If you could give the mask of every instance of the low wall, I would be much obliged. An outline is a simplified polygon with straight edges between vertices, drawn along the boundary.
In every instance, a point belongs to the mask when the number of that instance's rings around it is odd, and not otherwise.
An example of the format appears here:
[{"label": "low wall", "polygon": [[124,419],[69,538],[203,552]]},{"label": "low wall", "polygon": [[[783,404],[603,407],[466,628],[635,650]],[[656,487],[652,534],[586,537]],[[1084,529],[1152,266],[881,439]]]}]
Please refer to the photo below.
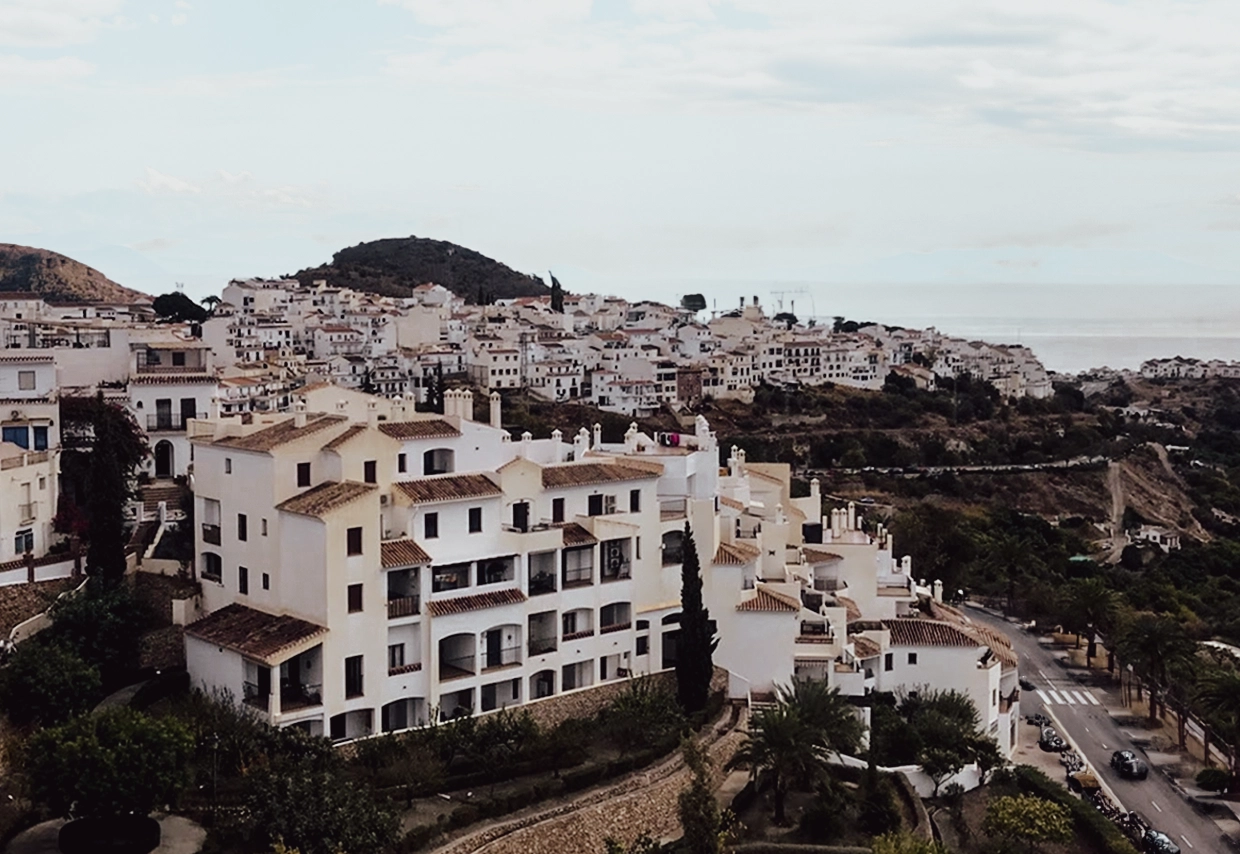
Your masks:
[{"label": "low wall", "polygon": [[[528,712],[542,729],[551,729],[566,720],[574,718],[587,719],[594,716],[628,688],[629,680],[622,679],[528,702],[513,708],[518,711]],[[729,672],[716,666],[711,683],[712,692],[728,690]],[[653,674],[649,677],[664,682],[671,690],[675,691],[675,671],[669,670]]]},{"label": "low wall", "polygon": [[[890,767],[879,766],[878,771],[895,775],[904,775],[919,797],[928,798],[934,796],[935,786],[934,781],[923,771],[920,765],[908,765],[904,766]],[[939,787],[940,794],[949,784],[958,783],[966,792],[978,788],[981,784],[981,775],[976,765],[970,764],[956,774],[942,781]],[[850,756],[839,754],[831,757],[829,761],[848,767],[865,768],[867,763],[863,760]]]},{"label": "low wall", "polygon": [[[74,562],[72,557],[57,556],[50,559],[44,558],[35,560],[34,574],[36,582],[67,578],[73,576]],[[4,586],[29,583],[29,572],[25,566],[0,571],[0,586]]]}]

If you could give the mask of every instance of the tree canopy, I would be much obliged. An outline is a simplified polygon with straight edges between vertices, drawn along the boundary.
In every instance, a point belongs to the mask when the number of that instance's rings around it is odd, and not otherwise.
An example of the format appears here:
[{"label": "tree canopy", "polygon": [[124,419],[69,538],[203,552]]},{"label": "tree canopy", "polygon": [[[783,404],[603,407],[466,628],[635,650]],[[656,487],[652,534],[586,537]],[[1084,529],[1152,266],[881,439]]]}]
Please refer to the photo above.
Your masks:
[{"label": "tree canopy", "polygon": [[156,314],[162,319],[175,322],[201,322],[209,316],[209,311],[201,305],[197,303],[180,291],[176,291],[155,297],[152,307]]},{"label": "tree canopy", "polygon": [[682,572],[681,617],[676,665],[677,697],[682,709],[688,716],[700,712],[706,707],[713,673],[713,653],[718,643],[714,624],[702,599],[703,585],[698,554],[690,525],[686,522],[684,530]]},{"label": "tree canopy", "polygon": [[89,710],[98,699],[101,683],[99,670],[66,645],[45,642],[37,636],[18,645],[5,667],[0,670],[0,703],[11,721],[18,726],[32,724],[55,725]]}]

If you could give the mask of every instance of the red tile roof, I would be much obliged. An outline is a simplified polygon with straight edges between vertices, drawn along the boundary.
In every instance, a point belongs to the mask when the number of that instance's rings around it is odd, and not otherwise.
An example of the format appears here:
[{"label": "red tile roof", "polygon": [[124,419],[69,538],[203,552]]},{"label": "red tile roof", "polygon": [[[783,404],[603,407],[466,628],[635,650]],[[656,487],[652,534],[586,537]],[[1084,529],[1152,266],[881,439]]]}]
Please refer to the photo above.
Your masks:
[{"label": "red tile roof", "polygon": [[979,637],[955,625],[938,621],[910,618],[882,620],[882,626],[890,631],[892,645],[907,646],[977,647],[986,645]]},{"label": "red tile roof", "polygon": [[764,587],[759,587],[754,596],[742,602],[736,606],[736,611],[755,612],[780,612],[799,613],[800,605],[787,597],[769,590]]},{"label": "red tile roof", "polygon": [[720,502],[723,506],[740,511],[747,510],[744,504],[738,500],[723,496],[725,497],[720,497]]},{"label": "red tile roof", "polygon": [[563,543],[565,547],[575,546],[590,545],[600,542],[588,530],[577,522],[559,524],[563,532]]},{"label": "red tile roof", "polygon": [[267,452],[279,446],[320,432],[326,429],[347,423],[347,418],[335,415],[318,415],[309,417],[304,427],[296,427],[292,417],[264,429],[242,436],[227,436],[214,440],[215,445],[233,449],[250,451]]},{"label": "red tile roof", "polygon": [[374,485],[346,481],[344,482],[327,482],[314,487],[277,505],[277,509],[302,515],[320,517],[327,513],[345,505],[377,489]]},{"label": "red tile roof", "polygon": [[747,544],[739,543],[721,543],[718,548],[713,560],[715,565],[744,565],[752,562],[760,556],[760,550]]},{"label": "red tile roof", "polygon": [[817,549],[807,546],[802,546],[802,552],[807,563],[819,563],[842,560],[842,556],[838,554]]},{"label": "red tile roof", "polygon": [[410,539],[399,539],[381,542],[381,564],[384,569],[396,567],[429,564],[432,559],[419,544]]},{"label": "red tile roof", "polygon": [[626,462],[597,462],[575,463],[547,466],[542,469],[542,481],[544,488],[568,487],[656,478],[662,474],[662,466],[657,464],[636,465]]},{"label": "red tile roof", "polygon": [[860,659],[865,659],[874,657],[880,654],[881,650],[879,644],[867,638],[860,636],[851,636],[849,640],[853,643],[856,656]]},{"label": "red tile roof", "polygon": [[849,622],[857,621],[861,619],[862,615],[858,605],[850,598],[836,595],[836,600],[840,605],[846,609],[846,617]]},{"label": "red tile roof", "polygon": [[231,604],[186,627],[186,635],[235,651],[247,657],[270,663],[283,651],[327,632],[327,628],[290,616],[278,616],[238,604]]},{"label": "red tile roof", "polygon": [[328,442],[323,447],[324,450],[334,450],[365,431],[366,427],[362,425],[353,425],[343,432]]},{"label": "red tile roof", "polygon": [[205,373],[154,373],[152,374],[134,374],[129,379],[130,384],[151,385],[213,384],[218,381],[216,377]]},{"label": "red tile roof", "polygon": [[426,606],[433,616],[444,616],[511,604],[516,604],[525,601],[527,597],[520,590],[511,588],[502,590],[447,599],[432,601]]},{"label": "red tile roof", "polygon": [[398,422],[390,421],[379,423],[379,430],[389,436],[399,439],[410,439],[448,437],[455,437],[461,435],[460,431],[448,421],[441,419],[426,419]]},{"label": "red tile roof", "polygon": [[407,498],[410,503],[429,503],[498,496],[502,494],[500,487],[485,474],[453,474],[427,477],[393,484],[394,488]]}]

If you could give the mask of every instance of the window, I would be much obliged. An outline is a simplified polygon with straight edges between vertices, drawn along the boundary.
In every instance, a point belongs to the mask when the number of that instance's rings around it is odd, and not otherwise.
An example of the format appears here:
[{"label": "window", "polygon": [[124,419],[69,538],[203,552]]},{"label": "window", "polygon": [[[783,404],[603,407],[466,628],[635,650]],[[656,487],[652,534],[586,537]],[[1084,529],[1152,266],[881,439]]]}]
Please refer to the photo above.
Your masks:
[{"label": "window", "polygon": [[49,438],[49,428],[46,426],[35,426],[33,429],[33,440],[34,450],[38,451],[43,450],[47,450]]},{"label": "window", "polygon": [[916,665],[918,662],[918,656],[916,652],[908,653],[907,660],[908,665]]},{"label": "window", "polygon": [[482,532],[482,508],[479,507],[469,508],[468,519],[468,529],[470,533]]},{"label": "window", "polygon": [[350,556],[361,555],[363,552],[363,536],[361,527],[352,527],[347,530],[347,554]]},{"label": "window", "polygon": [[348,585],[347,592],[348,613],[362,612],[363,608],[363,585],[359,583]]},{"label": "window", "polygon": [[358,697],[363,695],[363,656],[359,655],[345,658],[345,684],[346,698]]},{"label": "window", "polygon": [[238,569],[238,590],[240,594],[248,595],[248,568],[241,566]]},{"label": "window", "polygon": [[635,559],[640,560],[642,555],[641,550],[641,537],[635,537]]},{"label": "window", "polygon": [[439,534],[438,517],[438,512],[425,513],[424,520],[424,537],[427,539],[433,539],[438,538]]},{"label": "window", "polygon": [[208,552],[204,552],[203,557],[202,579],[217,582],[221,582],[222,578],[222,560],[219,554]]},{"label": "window", "polygon": [[403,667],[405,663],[405,644],[401,643],[388,645],[388,666],[390,670]]},{"label": "window", "polygon": [[264,572],[262,575],[262,590],[270,590],[270,578],[269,573]]},{"label": "window", "polygon": [[260,520],[261,534],[263,537],[268,536],[268,521],[265,517]]},{"label": "window", "polygon": [[247,518],[245,514],[238,514],[237,519],[237,537],[239,541],[246,541],[248,534]]},{"label": "window", "polygon": [[297,463],[297,487],[309,487],[311,484],[311,463],[307,462]]},{"label": "window", "polygon": [[407,455],[404,453],[399,453],[397,459],[397,466],[399,474],[407,472]]},{"label": "window", "polygon": [[616,512],[616,496],[612,495],[603,496],[603,514],[608,515]]},{"label": "window", "polygon": [[592,495],[588,497],[588,515],[593,516],[602,515],[603,511],[603,495]]},{"label": "window", "polygon": [[28,427],[24,426],[8,426],[1,428],[2,440],[19,446],[24,449],[29,449],[29,432]]},{"label": "window", "polygon": [[33,552],[34,546],[34,539],[32,530],[28,529],[18,531],[15,536],[15,554],[22,555],[28,552]]},{"label": "window", "polygon": [[894,664],[894,656],[891,652],[884,655],[884,671],[892,671]]},{"label": "window", "polygon": [[641,506],[641,489],[632,489],[629,493],[629,512],[640,512]]},{"label": "window", "polygon": [[565,514],[565,498],[554,498],[552,502],[552,523],[563,523]]},{"label": "window", "polygon": [[184,367],[186,363],[186,356],[185,352],[179,351],[172,352],[172,365],[178,367]]},{"label": "window", "polygon": [[649,636],[640,636],[636,638],[636,655],[646,655],[649,651]]},{"label": "window", "polygon": [[19,390],[34,390],[36,386],[36,375],[34,370],[22,370],[18,372],[18,386]]},{"label": "window", "polygon": [[998,701],[997,690],[992,690],[992,706],[997,705]]},{"label": "window", "polygon": [[224,463],[224,470],[225,474],[232,474],[232,462],[231,458],[225,458]]},{"label": "window", "polygon": [[364,482],[372,484],[377,483],[377,462],[372,460],[364,462]]}]

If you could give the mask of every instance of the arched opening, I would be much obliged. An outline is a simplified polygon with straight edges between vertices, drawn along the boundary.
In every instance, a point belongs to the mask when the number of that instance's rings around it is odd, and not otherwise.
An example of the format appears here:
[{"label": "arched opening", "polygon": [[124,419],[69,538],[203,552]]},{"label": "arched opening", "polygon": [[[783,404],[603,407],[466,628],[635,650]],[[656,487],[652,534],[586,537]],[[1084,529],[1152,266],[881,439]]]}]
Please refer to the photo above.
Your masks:
[{"label": "arched opening", "polygon": [[154,450],[155,472],[155,478],[172,478],[175,472],[174,467],[174,449],[170,441],[161,440],[156,443]]},{"label": "arched opening", "polygon": [[423,475],[436,475],[454,472],[454,450],[445,448],[427,450],[423,456]]},{"label": "arched opening", "polygon": [[537,672],[530,677],[529,695],[531,699],[539,699],[555,695],[556,671],[548,669]]}]

